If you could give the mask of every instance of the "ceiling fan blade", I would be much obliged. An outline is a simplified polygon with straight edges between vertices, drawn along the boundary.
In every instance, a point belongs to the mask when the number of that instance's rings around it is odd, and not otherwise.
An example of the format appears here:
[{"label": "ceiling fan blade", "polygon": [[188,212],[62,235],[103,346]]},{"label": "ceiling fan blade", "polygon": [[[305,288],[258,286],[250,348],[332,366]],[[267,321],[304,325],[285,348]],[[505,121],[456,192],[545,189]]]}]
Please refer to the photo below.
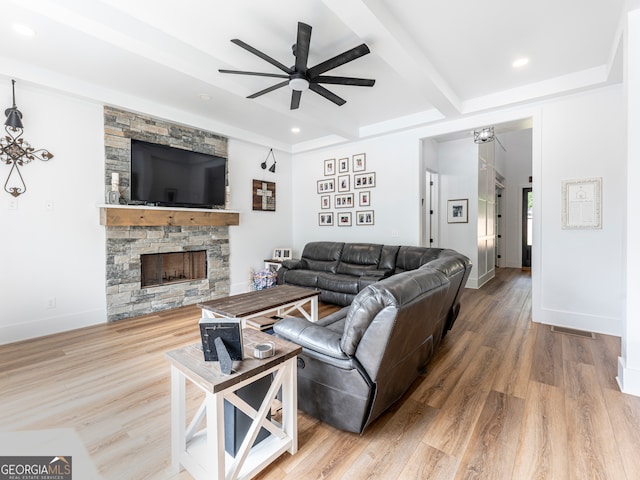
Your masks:
[{"label": "ceiling fan blade", "polygon": [[219,69],[219,72],[222,73],[232,74],[247,75],[259,76],[279,78],[289,78],[289,75],[279,74],[266,73],[258,72],[240,71],[234,70]]},{"label": "ceiling fan blade", "polygon": [[309,89],[315,92],[331,101],[336,104],[340,106],[344,105],[347,101],[336,95],[327,89],[317,84],[311,83],[309,85]]},{"label": "ceiling fan blade", "polygon": [[232,39],[231,42],[241,47],[259,57],[283,71],[287,73],[291,73],[291,69],[269,56],[261,52],[253,47],[238,39]]},{"label": "ceiling fan blade", "polygon": [[366,44],[362,44],[330,59],[311,68],[307,72],[307,76],[311,79],[327,71],[335,68],[370,53],[370,51]]},{"label": "ceiling fan blade", "polygon": [[290,109],[292,110],[297,109],[299,108],[302,91],[293,90],[292,92],[291,103]]},{"label": "ceiling fan blade", "polygon": [[287,86],[289,83],[288,79],[287,81],[282,82],[255,93],[247,97],[247,98],[251,99],[256,98],[260,96],[275,90],[282,87]]},{"label": "ceiling fan blade", "polygon": [[295,70],[302,73],[306,71],[312,27],[299,21],[298,24],[298,28],[297,37],[294,54],[296,58],[295,65]]},{"label": "ceiling fan blade", "polygon": [[362,86],[371,87],[375,85],[375,80],[371,79],[367,79],[348,77],[326,76],[315,76],[311,81],[311,83],[336,84],[354,86]]}]

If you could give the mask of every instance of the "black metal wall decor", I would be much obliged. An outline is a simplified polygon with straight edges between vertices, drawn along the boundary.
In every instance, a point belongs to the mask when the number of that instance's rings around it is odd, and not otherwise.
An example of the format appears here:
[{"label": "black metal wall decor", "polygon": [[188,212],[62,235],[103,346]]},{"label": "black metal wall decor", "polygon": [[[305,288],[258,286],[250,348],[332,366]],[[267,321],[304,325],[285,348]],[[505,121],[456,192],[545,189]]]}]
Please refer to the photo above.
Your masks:
[{"label": "black metal wall decor", "polygon": [[5,110],[6,119],[5,124],[5,130],[8,134],[0,139],[0,162],[11,165],[11,169],[4,185],[4,190],[15,197],[25,193],[27,188],[19,168],[35,159],[46,161],[50,160],[54,155],[45,149],[40,149],[36,150],[27,142],[22,137],[23,132],[22,113],[18,110],[15,100],[15,80],[12,80],[13,102],[13,106]]}]

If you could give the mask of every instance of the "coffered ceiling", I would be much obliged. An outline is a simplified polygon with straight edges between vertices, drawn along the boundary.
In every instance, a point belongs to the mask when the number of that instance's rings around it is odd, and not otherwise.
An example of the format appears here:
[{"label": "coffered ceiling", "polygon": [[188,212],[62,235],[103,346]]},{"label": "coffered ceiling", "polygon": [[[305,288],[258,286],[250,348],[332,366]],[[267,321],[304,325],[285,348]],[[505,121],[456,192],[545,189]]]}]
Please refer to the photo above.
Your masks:
[{"label": "coffered ceiling", "polygon": [[[621,81],[620,22],[625,0],[538,0],[534,2],[507,0],[272,0],[268,1],[246,0],[3,0],[0,21],[0,75],[125,108],[132,104],[160,105],[194,118],[207,119],[220,134],[268,143],[294,151],[419,125],[424,125]],[[251,100],[245,97],[282,81],[277,78],[220,74],[218,68],[281,74],[273,65],[230,42],[236,37],[287,66],[295,64],[292,49],[299,20],[312,26],[309,67],[365,42],[372,52],[325,74],[376,79],[374,87],[325,85],[348,102],[340,107],[311,91],[303,92],[299,110],[290,110],[291,89],[284,87]],[[12,27],[18,23],[34,30],[34,36],[19,35]],[[518,58],[528,58],[528,64],[518,69],[511,65]],[[299,127],[300,133],[291,133],[291,127]]]}]

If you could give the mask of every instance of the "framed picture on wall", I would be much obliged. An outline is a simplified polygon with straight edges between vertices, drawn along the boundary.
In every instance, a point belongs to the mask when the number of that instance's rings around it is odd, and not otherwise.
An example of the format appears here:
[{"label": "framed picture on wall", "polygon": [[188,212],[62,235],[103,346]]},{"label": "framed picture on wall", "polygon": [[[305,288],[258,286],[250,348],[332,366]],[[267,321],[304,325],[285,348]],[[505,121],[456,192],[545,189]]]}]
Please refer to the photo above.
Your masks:
[{"label": "framed picture on wall", "polygon": [[328,159],[324,160],[324,175],[326,176],[330,176],[335,174],[336,173],[335,164],[336,160],[334,159]]},{"label": "framed picture on wall", "polygon": [[338,222],[338,226],[340,227],[351,226],[352,224],[352,213],[350,212],[341,212],[337,214]]},{"label": "framed picture on wall", "polygon": [[366,210],[364,211],[356,211],[356,225],[374,225],[374,210]]},{"label": "framed picture on wall", "polygon": [[322,226],[333,226],[334,223],[333,218],[333,212],[323,212],[318,214],[319,216],[319,225]]},{"label": "framed picture on wall", "polygon": [[353,172],[358,172],[367,170],[366,169],[366,155],[365,153],[361,153],[359,154],[353,155]]},{"label": "framed picture on wall", "polygon": [[354,175],[354,188],[357,189],[371,187],[376,187],[376,176],[375,172],[369,172],[367,173],[358,174]]},{"label": "framed picture on wall", "polygon": [[331,202],[330,195],[323,195],[320,197],[321,201],[321,209],[330,209],[331,207]]},{"label": "framed picture on wall", "polygon": [[349,159],[350,158],[346,157],[344,158],[340,158],[338,161],[338,173],[345,173],[349,172]]},{"label": "framed picture on wall", "polygon": [[341,175],[337,177],[338,185],[338,192],[346,192],[350,191],[350,175]]},{"label": "framed picture on wall", "polygon": [[447,205],[447,219],[448,223],[468,223],[468,199],[455,199],[453,200],[448,200]]},{"label": "framed picture on wall", "polygon": [[336,194],[334,200],[334,208],[350,208],[354,207],[354,197],[352,192],[347,194]]},{"label": "framed picture on wall", "polygon": [[360,192],[359,193],[359,206],[370,206],[371,204],[371,192],[369,191],[362,191]]},{"label": "framed picture on wall", "polygon": [[317,193],[322,194],[327,193],[331,193],[335,191],[335,179],[326,179],[324,180],[318,180],[317,183]]}]

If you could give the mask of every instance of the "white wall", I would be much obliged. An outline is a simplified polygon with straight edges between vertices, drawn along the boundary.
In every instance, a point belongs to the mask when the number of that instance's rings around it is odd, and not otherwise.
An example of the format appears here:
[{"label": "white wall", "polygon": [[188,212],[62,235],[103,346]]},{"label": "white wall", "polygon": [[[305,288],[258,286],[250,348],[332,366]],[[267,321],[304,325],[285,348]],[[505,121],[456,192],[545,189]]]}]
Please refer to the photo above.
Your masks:
[{"label": "white wall", "polygon": [[[230,227],[230,263],[231,277],[230,294],[248,291],[249,287],[250,269],[261,270],[264,266],[264,259],[271,258],[274,247],[293,247],[293,231],[291,219],[293,214],[292,195],[291,155],[274,149],[274,154],[277,162],[276,173],[267,171],[273,162],[270,155],[267,169],[263,170],[260,165],[266,158],[269,148],[231,139],[229,139],[229,180],[231,187],[231,209],[240,212],[240,225]],[[252,179],[262,180],[276,183],[276,212],[252,211]]]},{"label": "white wall", "polygon": [[[625,193],[626,188],[625,107],[622,87],[617,86],[560,99],[543,106],[539,132],[533,131],[540,142],[540,164],[536,166],[538,159],[534,153],[533,189],[535,193],[534,218],[538,217],[541,223],[538,237],[534,239],[534,273],[540,295],[536,300],[537,309],[534,314],[538,321],[617,335],[622,333],[623,256],[621,247],[623,240]],[[562,230],[561,225],[561,180],[602,177],[602,230]]]},{"label": "white wall", "polygon": [[[354,242],[369,242],[400,245],[418,245],[420,241],[420,140],[412,133],[402,133],[296,155],[293,161],[293,201],[294,255],[299,256],[304,245],[310,241],[327,240]],[[350,157],[365,152],[367,171],[376,173],[376,188],[370,188],[372,207],[357,207],[350,209],[333,209],[333,194],[331,194],[332,209],[327,211],[352,211],[353,227],[318,226],[318,214],[322,211],[320,207],[320,195],[316,190],[317,181],[325,178],[323,169],[324,159]],[[371,209],[375,210],[375,224],[371,226],[355,226],[355,211]],[[356,202],[358,190],[353,188],[353,173],[351,164],[349,173]]]},{"label": "white wall", "polygon": [[[0,190],[0,263],[2,270],[0,277],[0,344],[80,327],[106,321],[105,274],[105,231],[100,225],[97,204],[103,203],[104,142],[103,106],[23,86],[19,82],[16,86],[17,105],[23,114],[24,138],[36,148],[46,148],[55,155],[48,163],[36,160],[20,168],[28,190],[17,198],[18,209],[9,209],[14,196]],[[3,79],[0,83],[1,105],[11,105],[11,80]],[[0,172],[3,185],[11,167],[1,163]],[[48,308],[48,302],[55,299],[55,308]],[[51,210],[46,209],[48,204],[54,205]]]},{"label": "white wall", "polygon": [[[471,138],[444,142],[438,145],[438,172],[440,181],[439,192],[440,213],[439,218],[439,247],[454,249],[470,258],[472,263],[477,268],[472,268],[467,285],[474,288],[478,286],[478,230],[477,226],[478,216],[478,147]],[[468,223],[457,223],[449,224],[447,217],[447,201],[456,199],[468,199]]]}]

